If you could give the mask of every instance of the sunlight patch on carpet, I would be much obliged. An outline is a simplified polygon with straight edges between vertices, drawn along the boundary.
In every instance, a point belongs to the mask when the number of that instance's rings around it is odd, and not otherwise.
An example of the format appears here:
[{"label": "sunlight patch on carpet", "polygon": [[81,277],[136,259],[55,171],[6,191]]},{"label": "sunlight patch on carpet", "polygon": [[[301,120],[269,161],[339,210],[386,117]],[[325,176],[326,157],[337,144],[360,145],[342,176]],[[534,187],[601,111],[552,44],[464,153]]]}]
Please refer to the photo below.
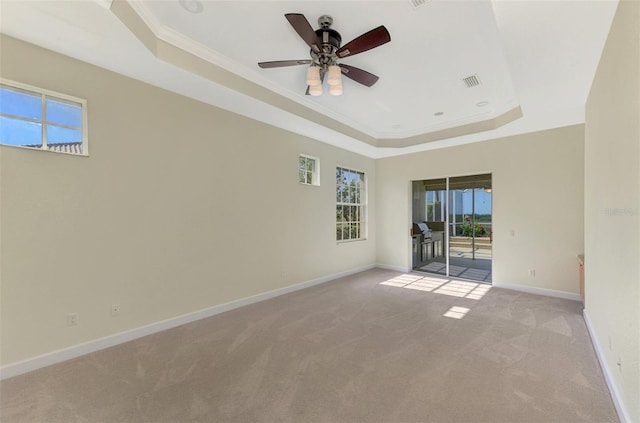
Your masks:
[{"label": "sunlight patch on carpet", "polygon": [[465,317],[466,315],[470,310],[470,309],[465,307],[453,306],[442,316],[456,319],[461,319]]},{"label": "sunlight patch on carpet", "polygon": [[468,299],[479,300],[491,289],[490,285],[480,283],[454,280],[451,279],[423,276],[412,274],[403,274],[379,283],[382,285],[435,293]]}]

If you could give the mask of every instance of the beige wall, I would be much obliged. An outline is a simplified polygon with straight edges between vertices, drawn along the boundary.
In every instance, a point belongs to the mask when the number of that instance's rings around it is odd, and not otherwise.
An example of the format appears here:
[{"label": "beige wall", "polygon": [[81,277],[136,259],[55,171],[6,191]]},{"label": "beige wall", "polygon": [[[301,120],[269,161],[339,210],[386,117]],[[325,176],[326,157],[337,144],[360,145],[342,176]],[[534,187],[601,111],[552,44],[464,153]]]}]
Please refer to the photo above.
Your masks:
[{"label": "beige wall", "polygon": [[640,422],[640,182],[640,1],[620,1],[586,106],[585,146],[585,240],[586,313],[604,355],[604,362],[624,404],[629,421]]},{"label": "beige wall", "polygon": [[[632,422],[639,421],[639,330],[640,231],[638,212],[640,205],[638,70],[640,3],[622,1],[587,106],[587,124],[375,161],[283,131],[6,37],[0,38],[0,76],[87,99],[89,106],[90,157],[76,157],[0,146],[0,363],[4,365],[233,300],[375,263],[407,269],[410,265],[411,180],[492,172],[494,199],[494,282],[578,293],[576,254],[586,251],[587,312]],[[365,170],[369,179],[369,241],[336,245],[334,238],[334,169],[337,164]],[[300,152],[321,158],[321,187],[300,186],[297,181],[297,157]],[[67,312],[80,313],[80,325],[66,327]],[[109,308],[114,301],[121,305],[121,315],[111,318]],[[606,209],[626,210],[617,216]],[[529,277],[528,269],[536,269],[536,278]],[[622,371],[615,365],[620,356]]]},{"label": "beige wall", "polygon": [[[377,183],[377,239],[378,263],[408,269],[411,264],[409,231],[411,219],[411,181],[449,176],[492,173],[493,195],[493,283],[527,286],[575,294],[579,289],[576,254],[583,252],[583,125],[573,126],[457,147],[378,160],[376,164]],[[528,269],[535,269],[535,277],[529,277]]]},{"label": "beige wall", "polygon": [[[88,99],[90,158],[0,146],[1,204],[1,361],[3,365],[233,300],[375,263],[375,225],[369,227],[369,241],[337,244],[335,240],[335,166],[339,164],[367,172],[370,204],[375,204],[375,177],[373,160],[224,111],[6,37],[1,38],[1,77]],[[297,160],[301,152],[321,159],[321,187],[302,186],[298,183]],[[66,314],[79,312],[79,326],[66,327]],[[110,317],[110,304],[120,303],[120,316]],[[369,219],[375,222],[375,209],[369,207]]]}]

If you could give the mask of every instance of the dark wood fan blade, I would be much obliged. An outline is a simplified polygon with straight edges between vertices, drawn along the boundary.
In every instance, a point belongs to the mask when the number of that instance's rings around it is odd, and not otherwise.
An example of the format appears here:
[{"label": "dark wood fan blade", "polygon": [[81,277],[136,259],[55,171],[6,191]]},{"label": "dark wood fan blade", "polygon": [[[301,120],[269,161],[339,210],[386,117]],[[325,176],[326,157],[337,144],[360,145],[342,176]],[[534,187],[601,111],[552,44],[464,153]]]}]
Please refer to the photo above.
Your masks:
[{"label": "dark wood fan blade", "polygon": [[290,13],[285,15],[286,18],[298,34],[315,52],[319,52],[321,43],[318,37],[315,32],[306,18],[303,14]]},{"label": "dark wood fan blade", "polygon": [[379,46],[388,42],[391,40],[390,35],[386,28],[384,26],[380,26],[354,39],[336,51],[338,57],[343,58],[364,52]]},{"label": "dark wood fan blade", "polygon": [[355,81],[368,87],[370,87],[378,81],[379,77],[375,75],[361,69],[349,65],[339,64],[343,75]]},{"label": "dark wood fan blade", "polygon": [[286,60],[282,61],[259,62],[258,66],[262,68],[273,68],[293,66],[302,65],[307,65],[311,64],[311,60]]}]

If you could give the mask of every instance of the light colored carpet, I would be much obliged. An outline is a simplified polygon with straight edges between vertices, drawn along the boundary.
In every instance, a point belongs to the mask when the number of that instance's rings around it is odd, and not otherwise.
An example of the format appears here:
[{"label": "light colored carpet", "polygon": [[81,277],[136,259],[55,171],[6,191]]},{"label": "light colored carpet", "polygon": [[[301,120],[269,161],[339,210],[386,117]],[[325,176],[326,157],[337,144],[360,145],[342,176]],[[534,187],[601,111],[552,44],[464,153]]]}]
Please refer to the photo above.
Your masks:
[{"label": "light colored carpet", "polygon": [[617,418],[577,302],[536,296],[467,282],[445,283],[435,278],[376,269],[232,311],[3,381],[0,385],[1,422],[490,422],[616,422]]}]

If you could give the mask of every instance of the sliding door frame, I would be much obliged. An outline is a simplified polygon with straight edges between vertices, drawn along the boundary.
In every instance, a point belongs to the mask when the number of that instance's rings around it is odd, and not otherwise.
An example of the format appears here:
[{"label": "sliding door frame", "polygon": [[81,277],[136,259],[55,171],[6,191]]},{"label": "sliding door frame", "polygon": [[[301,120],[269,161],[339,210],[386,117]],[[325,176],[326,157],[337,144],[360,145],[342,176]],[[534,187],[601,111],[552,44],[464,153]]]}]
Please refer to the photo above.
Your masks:
[{"label": "sliding door frame", "polygon": [[[446,247],[445,256],[445,265],[446,277],[450,277],[450,224],[450,179],[454,178],[481,175],[491,175],[491,186],[493,186],[493,171],[473,171],[475,172],[455,175],[426,177],[418,179],[411,179],[409,182],[409,227],[413,226],[413,182],[441,179],[445,179],[445,199],[444,206],[446,210],[444,224],[444,238]],[[472,239],[472,248],[473,256],[475,257],[475,190],[472,194],[472,228],[474,232]],[[409,253],[409,262],[411,263],[412,246],[410,242]],[[492,216],[493,214],[493,194],[491,200]],[[413,269],[412,264],[408,268]],[[491,260],[493,263],[493,253]],[[493,221],[492,228],[493,230]]]}]

